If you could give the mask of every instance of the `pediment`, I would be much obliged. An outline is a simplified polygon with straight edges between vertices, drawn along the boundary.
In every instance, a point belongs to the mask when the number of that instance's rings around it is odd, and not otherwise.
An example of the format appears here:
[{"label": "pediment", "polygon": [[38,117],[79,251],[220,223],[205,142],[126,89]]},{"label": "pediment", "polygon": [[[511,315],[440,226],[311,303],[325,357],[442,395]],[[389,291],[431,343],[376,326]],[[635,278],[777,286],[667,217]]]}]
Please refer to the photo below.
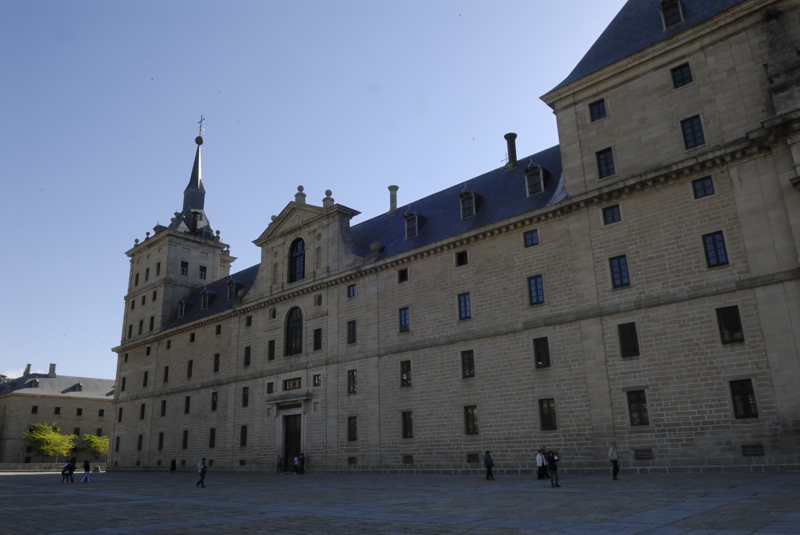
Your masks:
[{"label": "pediment", "polygon": [[270,223],[265,231],[253,242],[259,246],[272,237],[285,233],[302,226],[309,221],[316,219],[324,215],[328,210],[324,208],[295,202],[290,202],[274,220]]}]

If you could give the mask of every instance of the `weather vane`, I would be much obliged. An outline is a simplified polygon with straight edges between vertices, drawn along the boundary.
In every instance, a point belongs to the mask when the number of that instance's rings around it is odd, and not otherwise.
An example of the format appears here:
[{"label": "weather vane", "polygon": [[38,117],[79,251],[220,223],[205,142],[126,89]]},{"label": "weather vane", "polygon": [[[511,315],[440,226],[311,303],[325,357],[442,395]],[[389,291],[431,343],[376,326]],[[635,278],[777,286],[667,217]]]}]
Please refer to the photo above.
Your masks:
[{"label": "weather vane", "polygon": [[202,124],[205,119],[201,113],[201,118],[199,122],[197,123],[199,126],[199,135],[202,136],[203,131],[204,133],[204,127],[203,129]]}]

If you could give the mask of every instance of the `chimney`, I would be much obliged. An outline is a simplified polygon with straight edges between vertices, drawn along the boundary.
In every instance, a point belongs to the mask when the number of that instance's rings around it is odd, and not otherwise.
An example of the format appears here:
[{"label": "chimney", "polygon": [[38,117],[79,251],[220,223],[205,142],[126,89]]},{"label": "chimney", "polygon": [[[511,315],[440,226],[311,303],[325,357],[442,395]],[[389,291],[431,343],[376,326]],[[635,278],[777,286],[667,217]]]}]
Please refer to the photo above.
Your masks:
[{"label": "chimney", "polygon": [[28,377],[31,373],[31,364],[27,364],[25,370],[23,377]]},{"label": "chimney", "polygon": [[50,378],[55,378],[56,376],[56,364],[52,363],[51,362],[48,376]]},{"label": "chimney", "polygon": [[390,209],[387,215],[392,215],[396,212],[397,206],[397,192],[399,187],[395,185],[388,186],[390,193]]},{"label": "chimney", "polygon": [[503,137],[506,139],[507,143],[508,161],[507,166],[514,166],[517,162],[517,158],[515,142],[517,135],[516,133],[508,133]]}]

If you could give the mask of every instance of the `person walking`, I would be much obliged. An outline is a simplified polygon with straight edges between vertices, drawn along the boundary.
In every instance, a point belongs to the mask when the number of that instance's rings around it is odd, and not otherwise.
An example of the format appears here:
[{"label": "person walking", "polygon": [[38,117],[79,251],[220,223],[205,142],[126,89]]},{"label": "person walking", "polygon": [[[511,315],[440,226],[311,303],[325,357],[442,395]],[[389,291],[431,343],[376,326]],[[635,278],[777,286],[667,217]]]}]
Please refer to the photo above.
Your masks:
[{"label": "person walking", "polygon": [[486,480],[494,480],[492,469],[494,464],[489,449],[485,453],[483,461],[484,466],[486,469]]},{"label": "person walking", "polygon": [[548,479],[547,465],[547,461],[544,448],[540,448],[537,453],[536,459],[537,469],[537,479],[541,480],[544,479]]},{"label": "person walking", "polygon": [[298,473],[298,464],[299,460],[297,455],[296,454],[293,460],[294,466],[294,475],[297,475]]},{"label": "person walking", "polygon": [[299,474],[304,475],[305,473],[305,457],[303,453],[300,453],[299,460]]},{"label": "person walking", "polygon": [[65,464],[60,467],[62,475],[62,479],[60,483],[69,482],[69,471],[70,463],[68,460]]},{"label": "person walking", "polygon": [[618,480],[619,468],[618,459],[619,461],[618,453],[616,449],[616,442],[612,442],[611,448],[610,448],[608,453],[610,461],[612,465],[612,478],[614,481]]},{"label": "person walking", "polygon": [[70,482],[74,484],[74,479],[73,474],[76,469],[76,466],[75,461],[70,461],[69,466],[69,471],[68,473]]},{"label": "person walking", "polygon": [[90,481],[90,464],[88,460],[85,460],[83,464],[84,474],[83,478],[79,481],[89,483]]},{"label": "person walking", "polygon": [[276,470],[276,475],[282,475],[283,473],[283,460],[281,456],[282,455],[277,455]]},{"label": "person walking", "polygon": [[196,483],[196,487],[200,487],[205,488],[204,481],[207,470],[206,462],[206,458],[202,458],[201,462],[197,465],[199,476],[200,474],[200,480]]},{"label": "person walking", "polygon": [[551,487],[553,488],[560,487],[559,483],[557,463],[559,459],[556,453],[552,451],[550,451],[547,457],[548,461],[547,467],[551,482]]},{"label": "person walking", "polygon": [[176,459],[173,458],[170,463],[170,473],[175,475],[177,466]]}]

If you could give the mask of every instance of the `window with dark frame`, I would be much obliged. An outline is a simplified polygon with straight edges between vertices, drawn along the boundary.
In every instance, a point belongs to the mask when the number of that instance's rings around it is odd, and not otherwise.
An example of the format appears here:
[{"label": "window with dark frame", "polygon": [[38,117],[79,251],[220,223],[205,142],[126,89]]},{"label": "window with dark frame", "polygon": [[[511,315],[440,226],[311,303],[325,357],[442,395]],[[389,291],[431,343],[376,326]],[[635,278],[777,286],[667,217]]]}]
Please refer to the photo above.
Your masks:
[{"label": "window with dark frame", "polygon": [[397,273],[398,283],[403,283],[408,281],[409,279],[408,273],[408,269],[399,269]]},{"label": "window with dark frame", "polygon": [[131,305],[130,309],[132,310],[135,310],[136,299],[134,298],[130,300]]},{"label": "window with dark frame", "polygon": [[305,245],[303,239],[297,238],[292,244],[290,248],[289,263],[289,278],[288,282],[291,283],[303,280],[305,276]]},{"label": "window with dark frame", "polygon": [[221,335],[222,326],[220,325],[216,325],[215,328],[215,335],[219,336],[220,335]]},{"label": "window with dark frame", "polygon": [[475,215],[476,211],[475,195],[472,193],[462,193],[460,197],[461,209],[461,218],[464,219],[471,217]]},{"label": "window with dark frame", "polygon": [[471,378],[475,377],[475,371],[474,354],[473,350],[466,350],[461,352],[461,358],[462,378]]},{"label": "window with dark frame", "polygon": [[160,262],[156,264],[156,271],[155,275],[157,276],[161,275],[160,274],[161,263]]},{"label": "window with dark frame", "polygon": [[191,343],[195,342],[196,337],[194,332],[193,332],[189,334],[189,342]]},{"label": "window with dark frame", "polygon": [[125,391],[126,387],[126,377],[122,377],[121,386],[121,391]]},{"label": "window with dark frame", "polygon": [[276,348],[275,345],[275,340],[269,340],[268,343],[268,360],[271,361],[275,359]]},{"label": "window with dark frame", "polygon": [[138,326],[138,333],[140,336],[143,332],[143,328],[144,320],[140,320]]},{"label": "window with dark frame", "polygon": [[199,266],[199,270],[198,275],[201,280],[205,280],[207,275],[207,270],[206,266]]},{"label": "window with dark frame", "polygon": [[76,412],[76,416],[82,416],[83,410],[82,408],[77,408]]},{"label": "window with dark frame", "polygon": [[171,348],[171,340],[167,340],[166,343],[166,350],[172,349]]},{"label": "window with dark frame", "polygon": [[189,414],[190,412],[191,398],[191,396],[185,396],[184,414]]},{"label": "window with dark frame", "polygon": [[555,400],[551,398],[552,399],[538,399],[540,420],[540,429],[543,431],[553,431],[557,430],[557,424],[555,404]]},{"label": "window with dark frame", "polygon": [[[132,324],[128,326],[128,336],[129,340],[132,336],[132,332],[133,326]],[[183,314],[181,314],[179,309],[179,317],[182,317]]]},{"label": "window with dark frame", "polygon": [[147,371],[143,372],[143,385],[142,383],[143,388],[148,386],[147,385],[148,381],[149,373],[150,372]]},{"label": "window with dark frame", "polygon": [[193,360],[189,360],[187,364],[187,378],[191,378],[193,374]]},{"label": "window with dark frame", "polygon": [[478,429],[477,406],[464,406],[465,434],[470,435],[478,435]]},{"label": "window with dark frame", "polygon": [[348,298],[352,298],[356,296],[356,284],[352,284],[347,286],[347,296]]},{"label": "window with dark frame", "polygon": [[535,366],[536,369],[548,368],[551,367],[551,362],[548,338],[546,337],[541,337],[533,339],[533,346]]},{"label": "window with dark frame", "polygon": [[618,327],[618,336],[619,340],[621,357],[628,358],[640,356],[640,350],[637,331],[635,322],[629,322],[631,323],[619,324]]},{"label": "window with dark frame", "polygon": [[248,426],[245,425],[240,427],[240,447],[245,447],[247,446],[248,430]]},{"label": "window with dark frame", "polygon": [[714,195],[715,192],[711,175],[706,177],[700,178],[692,181],[692,187],[695,199],[698,199],[712,195]]},{"label": "window with dark frame", "polygon": [[121,423],[122,421],[123,411],[123,407],[119,407],[118,412],[118,423]]},{"label": "window with dark frame", "polygon": [[615,168],[612,149],[610,148],[609,148],[596,152],[596,157],[598,169],[599,177],[601,179],[612,176],[616,173]]},{"label": "window with dark frame", "polygon": [[411,378],[411,360],[406,360],[400,362],[401,368],[401,387],[408,387],[412,385]]},{"label": "window with dark frame", "polygon": [[744,342],[743,329],[739,313],[738,306],[730,306],[716,309],[716,312],[722,345]]},{"label": "window with dark frame", "polygon": [[274,392],[274,383],[272,382],[268,382],[267,385],[267,394],[273,394]]},{"label": "window with dark frame", "polygon": [[701,121],[699,115],[697,115],[681,121],[681,129],[683,134],[684,144],[687,150],[704,144],[705,142]]},{"label": "window with dark frame", "polygon": [[539,244],[538,229],[528,231],[524,232],[523,236],[524,240],[524,246],[527,248]]},{"label": "window with dark frame", "polygon": [[412,238],[418,235],[418,225],[417,216],[414,214],[409,214],[405,216],[405,227],[406,239]]},{"label": "window with dark frame", "polygon": [[180,275],[183,276],[188,276],[188,272],[189,266],[188,262],[181,262],[180,267]]},{"label": "window with dark frame", "polygon": [[33,405],[31,408],[31,414],[38,414],[38,407],[37,405]]},{"label": "window with dark frame", "polygon": [[283,381],[283,390],[286,391],[290,390],[299,389],[302,387],[302,378],[298,377],[296,378],[287,379]]},{"label": "window with dark frame", "polygon": [[245,319],[245,327],[251,327],[252,325],[252,319],[253,319],[252,315],[248,315]]},{"label": "window with dark frame", "polygon": [[204,310],[208,308],[209,302],[209,294],[206,292],[201,292],[201,310]]},{"label": "window with dark frame", "polygon": [[318,328],[313,331],[313,350],[318,351],[322,349],[322,329]]},{"label": "window with dark frame", "polygon": [[137,272],[135,275],[134,285],[137,286],[138,286],[139,282],[139,275]]},{"label": "window with dark frame", "polygon": [[529,297],[530,305],[535,305],[539,304],[544,303],[543,283],[543,279],[542,275],[536,275],[528,278],[529,290]]},{"label": "window with dark frame", "polygon": [[138,435],[137,446],[137,451],[141,451],[143,446],[143,435],[141,434]]},{"label": "window with dark frame", "polygon": [[665,0],[661,2],[660,7],[663,21],[665,29],[669,28],[683,21],[683,17],[680,0]]},{"label": "window with dark frame", "polygon": [[168,382],[169,374],[169,366],[165,366],[164,368],[163,377],[163,381],[164,383]]},{"label": "window with dark frame", "polygon": [[702,237],[704,245],[704,249],[707,265],[710,268],[728,265],[728,258],[723,235],[724,234],[720,231],[704,235]]},{"label": "window with dark frame", "polygon": [[545,187],[545,171],[540,167],[536,166],[532,166],[525,169],[526,192],[529,197],[543,192]]},{"label": "window with dark frame", "polygon": [[315,374],[312,379],[314,383],[312,383],[314,387],[320,387],[322,383],[321,374]]},{"label": "window with dark frame", "polygon": [[693,81],[693,79],[690,67],[688,63],[687,63],[671,69],[671,74],[673,83],[673,87],[676,89],[681,87],[687,85]]},{"label": "window with dark frame", "polygon": [[285,356],[290,356],[302,353],[302,337],[303,317],[300,307],[294,307],[287,313],[285,336]]},{"label": "window with dark frame", "polygon": [[214,353],[213,362],[213,372],[219,372],[220,368],[220,360],[221,358],[219,353],[215,354]]},{"label": "window with dark frame", "polygon": [[250,366],[251,362],[251,346],[246,346],[244,349],[243,362],[243,366],[246,367]]},{"label": "window with dark frame", "polygon": [[468,293],[458,294],[459,314],[459,320],[471,319],[471,307],[470,294]]},{"label": "window with dark frame", "polygon": [[164,437],[164,433],[162,432],[159,433],[158,444],[158,451],[163,450]]},{"label": "window with dark frame", "polygon": [[637,390],[633,391],[627,391],[627,397],[629,410],[630,422],[630,426],[640,426],[649,425],[649,420],[648,407],[645,392],[644,390]]},{"label": "window with dark frame", "polygon": [[188,449],[188,443],[189,431],[187,430],[183,430],[182,437],[182,449]]},{"label": "window with dark frame", "polygon": [[353,344],[357,343],[357,327],[356,320],[351,320],[347,322],[347,344]]},{"label": "window with dark frame", "polygon": [[140,420],[144,420],[145,419],[146,405],[147,404],[143,403],[141,404],[140,405]]},{"label": "window with dark frame", "polygon": [[735,419],[745,419],[758,418],[758,414],[752,381],[751,379],[730,381],[730,388],[732,399]]},{"label": "window with dark frame", "polygon": [[115,440],[115,452],[119,452],[120,446],[120,436],[117,436]]},{"label": "window with dark frame", "polygon": [[217,410],[218,400],[218,393],[214,390],[211,394],[211,411],[215,411]]},{"label": "window with dark frame", "polygon": [[155,302],[157,299],[157,290],[154,290],[152,296],[151,301]]},{"label": "window with dark frame", "polygon": [[242,407],[248,407],[249,405],[249,387],[243,387],[242,390]]},{"label": "window with dark frame", "polygon": [[617,222],[621,221],[621,213],[619,205],[614,205],[609,207],[603,208],[602,212],[604,225],[608,225]]},{"label": "window with dark frame", "polygon": [[606,108],[604,99],[602,99],[589,104],[590,113],[591,117],[591,121],[594,122],[604,118],[608,115],[606,113]]},{"label": "window with dark frame", "polygon": [[231,281],[228,282],[227,287],[227,300],[231,300],[235,298],[237,294],[237,287],[236,283],[231,280]]},{"label": "window with dark frame", "polygon": [[357,420],[357,416],[352,416],[347,418],[347,441],[358,441]]},{"label": "window with dark frame", "polygon": [[409,411],[404,411],[406,412],[401,412],[402,438],[414,438],[413,427],[413,412]]},{"label": "window with dark frame", "polygon": [[141,305],[145,305],[146,303],[146,295],[143,295],[141,299]]},{"label": "window with dark frame", "polygon": [[210,450],[211,449],[215,448],[216,436],[216,428],[210,428],[209,431],[209,442],[208,446]]},{"label": "window with dark frame", "polygon": [[626,287],[630,285],[630,282],[626,255],[619,256],[609,259],[612,282],[612,286],[615,288]]},{"label": "window with dark frame", "polygon": [[167,400],[161,400],[161,403],[160,416],[165,418],[166,414]]},{"label": "window with dark frame", "polygon": [[352,394],[357,393],[357,386],[358,388],[357,379],[357,370],[348,370],[348,394]]},{"label": "window with dark frame", "polygon": [[98,412],[98,417],[104,417],[104,409],[99,409]]},{"label": "window with dark frame", "polygon": [[399,309],[399,332],[408,332],[410,329],[410,321],[409,310],[408,306],[403,308]]},{"label": "window with dark frame", "polygon": [[457,268],[463,266],[468,265],[468,251],[460,251],[455,254],[455,264]]}]

